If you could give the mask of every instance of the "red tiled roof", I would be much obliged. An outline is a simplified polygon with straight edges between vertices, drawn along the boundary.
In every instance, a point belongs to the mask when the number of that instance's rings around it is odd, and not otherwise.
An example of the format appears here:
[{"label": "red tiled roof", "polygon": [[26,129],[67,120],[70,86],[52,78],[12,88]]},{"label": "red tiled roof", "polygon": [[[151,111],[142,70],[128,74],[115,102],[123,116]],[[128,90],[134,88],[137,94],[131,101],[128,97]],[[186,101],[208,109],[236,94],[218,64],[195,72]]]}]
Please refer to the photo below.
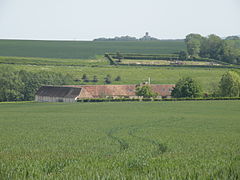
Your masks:
[{"label": "red tiled roof", "polygon": [[[70,85],[66,87],[77,87],[82,88],[79,98],[96,98],[110,96],[135,96],[135,93],[136,85]],[[151,84],[150,86],[154,92],[161,96],[170,96],[172,90],[175,85],[173,84]]]},{"label": "red tiled roof", "polygon": [[171,96],[171,93],[173,89],[175,86],[175,84],[152,84],[151,86],[152,90],[158,94],[158,95],[163,96]]}]

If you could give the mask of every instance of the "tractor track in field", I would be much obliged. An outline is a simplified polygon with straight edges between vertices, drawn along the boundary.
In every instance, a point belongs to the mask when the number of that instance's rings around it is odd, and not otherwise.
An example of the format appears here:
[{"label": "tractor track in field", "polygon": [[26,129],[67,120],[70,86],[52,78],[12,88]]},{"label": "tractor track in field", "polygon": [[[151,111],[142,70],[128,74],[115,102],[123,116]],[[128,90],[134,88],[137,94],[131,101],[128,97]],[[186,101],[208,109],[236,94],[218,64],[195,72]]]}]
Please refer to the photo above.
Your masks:
[{"label": "tractor track in field", "polygon": [[[153,156],[157,156],[157,155],[165,153],[168,149],[167,145],[164,144],[152,139],[136,135],[136,132],[140,129],[142,129],[148,127],[155,127],[156,123],[159,123],[159,121],[154,121],[149,124],[150,123],[144,123],[140,125],[136,125],[129,127],[131,129],[128,132],[128,134],[132,137],[148,143],[153,144],[156,148],[152,153]],[[171,117],[171,122],[175,123],[176,122],[180,121],[184,119],[183,117]]]},{"label": "tractor track in field", "polygon": [[114,132],[115,133],[122,129],[123,128],[112,128],[108,133],[107,131],[107,136],[116,142],[120,145],[120,152],[127,150],[129,148],[129,144],[123,139],[116,136],[114,136]]},{"label": "tractor track in field", "polygon": [[145,138],[145,137],[138,136],[135,134],[138,130],[139,129],[141,128],[137,127],[133,127],[135,128],[131,128],[133,129],[129,131],[128,132],[129,135],[142,141],[144,141],[154,145],[156,148],[156,150],[151,154],[155,155],[162,154],[166,152],[167,150],[167,146],[163,144],[149,138]]},{"label": "tractor track in field", "polygon": [[[153,139],[148,138],[136,135],[136,132],[140,129],[144,128],[145,127],[150,127],[155,126],[156,123],[158,123],[158,121],[153,121],[155,122],[148,123],[138,124],[129,126],[121,127],[116,127],[111,129],[107,132],[106,133],[107,137],[118,143],[120,146],[120,152],[124,151],[128,149],[129,149],[129,143],[125,140],[115,135],[113,135],[119,131],[129,129],[128,131],[128,135],[134,138],[151,144],[155,146],[155,150],[152,153],[153,156],[156,156],[165,153],[168,149],[167,145],[164,144],[157,141]],[[173,121],[176,121],[184,119],[182,117],[178,118],[172,117]],[[153,123],[155,124],[152,124]]]}]

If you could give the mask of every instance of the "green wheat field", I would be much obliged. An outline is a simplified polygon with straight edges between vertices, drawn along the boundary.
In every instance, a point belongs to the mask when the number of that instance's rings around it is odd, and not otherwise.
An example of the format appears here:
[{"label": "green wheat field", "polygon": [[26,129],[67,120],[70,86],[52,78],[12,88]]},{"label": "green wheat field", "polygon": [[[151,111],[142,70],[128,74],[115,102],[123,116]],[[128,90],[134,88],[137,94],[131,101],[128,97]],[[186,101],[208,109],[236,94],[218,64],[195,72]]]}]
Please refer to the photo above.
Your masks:
[{"label": "green wheat field", "polygon": [[107,42],[85,41],[51,41],[17,40],[0,40],[0,56],[7,56],[30,57],[36,57],[55,58],[78,59],[88,59],[94,58],[99,55],[103,55],[107,52],[117,53],[115,52],[130,53],[155,54],[168,54],[175,53],[182,50],[186,50],[186,47],[183,40],[171,40],[139,42],[140,41],[121,42],[111,41]]},{"label": "green wheat field", "polygon": [[240,101],[192,101],[187,102],[134,102],[104,103],[36,103],[32,102],[8,103],[0,103],[0,179],[110,179],[178,179],[217,179],[236,180],[240,178]]}]

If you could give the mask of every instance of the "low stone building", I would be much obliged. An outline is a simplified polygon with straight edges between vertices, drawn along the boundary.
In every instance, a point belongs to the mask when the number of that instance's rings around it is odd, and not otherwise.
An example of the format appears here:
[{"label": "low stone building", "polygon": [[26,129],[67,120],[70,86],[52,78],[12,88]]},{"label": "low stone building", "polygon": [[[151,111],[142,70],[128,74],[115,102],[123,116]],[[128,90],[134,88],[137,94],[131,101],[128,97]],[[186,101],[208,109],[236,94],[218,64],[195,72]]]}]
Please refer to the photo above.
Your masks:
[{"label": "low stone building", "polygon": [[[137,85],[68,85],[64,86],[44,86],[39,89],[36,95],[35,100],[41,102],[74,102],[78,99],[100,98],[109,98],[107,97],[116,98],[124,97],[129,98],[137,98],[136,93],[136,89]],[[176,86],[173,84],[151,84],[150,86],[153,91],[158,94],[158,96],[164,97],[168,97],[171,96],[172,89]]]},{"label": "low stone building", "polygon": [[81,88],[77,87],[73,87],[55,86],[42,86],[37,92],[35,96],[35,101],[42,102],[75,102],[79,96],[81,91]]}]

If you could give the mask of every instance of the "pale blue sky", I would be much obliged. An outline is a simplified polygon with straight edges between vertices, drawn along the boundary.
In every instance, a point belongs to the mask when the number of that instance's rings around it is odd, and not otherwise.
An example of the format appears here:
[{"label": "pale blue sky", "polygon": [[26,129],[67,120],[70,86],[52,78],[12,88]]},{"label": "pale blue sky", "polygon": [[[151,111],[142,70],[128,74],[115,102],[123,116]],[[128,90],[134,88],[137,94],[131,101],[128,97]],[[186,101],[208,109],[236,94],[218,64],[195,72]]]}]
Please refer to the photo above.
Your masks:
[{"label": "pale blue sky", "polygon": [[183,38],[190,33],[199,33],[206,36],[213,33],[221,36],[236,35],[240,35],[240,0],[0,0],[0,39],[29,39],[78,40],[89,40],[100,37],[110,37],[126,35],[139,37],[143,36],[145,32],[149,32],[150,35],[161,39],[176,38]]}]

